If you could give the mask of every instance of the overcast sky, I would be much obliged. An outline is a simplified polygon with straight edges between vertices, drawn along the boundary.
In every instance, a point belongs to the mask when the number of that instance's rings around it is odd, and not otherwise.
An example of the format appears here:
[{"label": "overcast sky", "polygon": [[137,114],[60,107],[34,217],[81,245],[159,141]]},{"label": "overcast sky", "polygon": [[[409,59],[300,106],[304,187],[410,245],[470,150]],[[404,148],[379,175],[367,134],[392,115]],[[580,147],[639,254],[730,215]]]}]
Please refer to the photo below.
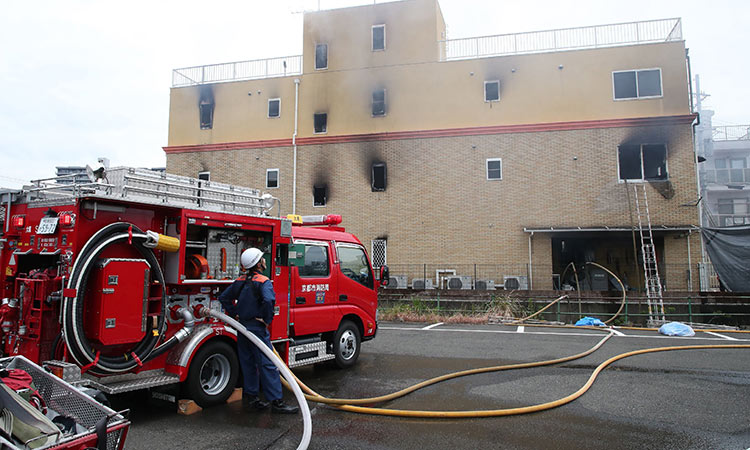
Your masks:
[{"label": "overcast sky", "polygon": [[[299,12],[306,9],[341,7],[369,3],[359,0],[293,0],[257,1],[133,0],[126,2],[71,0],[10,1],[3,2],[0,20],[0,187],[17,187],[31,179],[53,176],[55,166],[92,164],[99,155],[109,157],[113,165],[157,167],[166,165],[162,147],[166,145],[171,71],[175,68],[216,63],[301,54],[302,16]],[[700,74],[702,90],[709,95],[703,107],[715,110],[714,125],[750,124],[750,114],[746,106],[750,97],[748,46],[750,42],[750,2],[743,0],[715,0],[711,2],[687,0],[632,0],[625,2],[598,0],[440,0],[440,4],[448,29],[448,38],[455,38],[678,17],[682,17],[683,35],[690,50],[693,74]]]}]

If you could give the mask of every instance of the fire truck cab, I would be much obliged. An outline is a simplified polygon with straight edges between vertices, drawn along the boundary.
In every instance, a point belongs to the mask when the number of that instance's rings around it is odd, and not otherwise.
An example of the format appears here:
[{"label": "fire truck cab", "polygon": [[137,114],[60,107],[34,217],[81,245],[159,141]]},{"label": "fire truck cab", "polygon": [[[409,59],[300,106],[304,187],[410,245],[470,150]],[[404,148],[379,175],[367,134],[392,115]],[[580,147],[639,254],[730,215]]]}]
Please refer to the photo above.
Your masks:
[{"label": "fire truck cab", "polygon": [[0,347],[3,355],[22,354],[36,363],[55,359],[54,366],[80,368],[81,382],[109,394],[180,383],[185,393],[202,406],[225,402],[237,383],[239,372],[235,330],[201,314],[202,308],[222,309],[217,296],[240,276],[240,255],[245,248],[256,247],[264,251],[268,277],[273,281],[276,303],[270,334],[275,348],[291,368],[330,360],[343,369],[356,363],[362,342],[373,338],[377,331],[377,291],[381,282],[387,282],[387,267],[375,274],[360,240],[340,226],[341,216],[275,217],[269,215],[277,200],[252,189],[139,169],[121,167],[90,173],[91,182],[82,183],[60,177],[37,181],[21,190],[0,191],[2,206],[0,224]]}]

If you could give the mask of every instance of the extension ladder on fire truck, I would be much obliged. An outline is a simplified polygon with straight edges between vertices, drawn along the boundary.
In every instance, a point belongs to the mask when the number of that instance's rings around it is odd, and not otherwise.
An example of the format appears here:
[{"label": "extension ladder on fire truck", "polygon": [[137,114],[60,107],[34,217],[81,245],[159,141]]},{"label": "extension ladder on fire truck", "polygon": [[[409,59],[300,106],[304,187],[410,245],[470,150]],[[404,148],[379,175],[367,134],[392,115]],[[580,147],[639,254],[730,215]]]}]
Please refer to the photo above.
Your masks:
[{"label": "extension ladder on fire truck", "polygon": [[82,182],[68,176],[62,176],[32,181],[32,186],[25,186],[22,192],[16,193],[22,195],[22,202],[33,204],[38,203],[49,204],[68,203],[77,198],[99,198],[202,210],[256,216],[264,216],[269,209],[274,206],[274,198],[267,194],[263,196],[259,190],[192,178],[145,169],[126,167],[114,167],[96,175],[96,181]]},{"label": "extension ladder on fire truck", "polygon": [[649,315],[649,325],[655,325],[665,322],[665,316],[662,293],[662,286],[658,271],[657,260],[652,230],[645,183],[633,184],[633,189],[635,197],[635,207],[637,214],[641,246]]}]

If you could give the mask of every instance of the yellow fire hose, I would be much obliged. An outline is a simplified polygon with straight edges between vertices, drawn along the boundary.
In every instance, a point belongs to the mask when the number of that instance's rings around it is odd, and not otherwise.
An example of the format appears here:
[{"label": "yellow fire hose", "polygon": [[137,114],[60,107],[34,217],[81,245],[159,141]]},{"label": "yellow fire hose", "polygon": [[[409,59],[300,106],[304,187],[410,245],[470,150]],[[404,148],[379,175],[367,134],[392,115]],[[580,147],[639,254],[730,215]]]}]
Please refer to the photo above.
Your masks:
[{"label": "yellow fire hose", "polygon": [[[703,349],[750,349],[750,345],[740,344],[714,345],[693,345],[650,348],[622,353],[609,358],[594,369],[587,382],[576,392],[560,399],[544,403],[522,407],[490,410],[446,411],[404,410],[384,408],[356,406],[357,405],[369,405],[391,401],[428,386],[447,380],[476,374],[552,365],[575,360],[590,355],[601,347],[614,333],[611,328],[578,326],[574,329],[590,329],[609,332],[603,339],[586,351],[566,357],[543,361],[495,366],[460,371],[432,378],[393,393],[376,397],[356,399],[328,398],[317,393],[302,382],[296,375],[292,374],[298,384],[305,393],[305,398],[310,401],[331,405],[341,410],[364,414],[420,418],[482,418],[525,414],[547,410],[572,402],[588,391],[601,372],[608,366],[621,359],[643,354],[669,351]],[[593,262],[587,262],[604,270],[614,277],[621,286],[623,295],[618,311],[603,323],[610,324],[624,309],[626,294],[623,284],[617,276],[605,267]],[[510,323],[518,324],[530,319],[541,313],[568,295],[563,295],[533,314]],[[527,324],[527,326],[570,328],[570,326],[559,325]],[[654,330],[650,328],[621,327],[625,329]],[[290,390],[290,385],[282,377],[281,382]],[[697,330],[701,331],[727,331],[725,330]],[[731,331],[746,333],[750,331]]]},{"label": "yellow fire hose", "polygon": [[547,410],[569,403],[577,399],[589,390],[598,376],[605,368],[618,360],[642,354],[682,350],[709,349],[750,349],[750,345],[740,344],[716,345],[697,345],[662,347],[637,350],[623,353],[613,356],[596,367],[585,384],[576,392],[560,399],[544,403],[522,407],[490,410],[452,411],[403,410],[371,407],[352,406],[358,404],[370,404],[394,399],[400,397],[423,387],[445,380],[478,373],[532,367],[553,364],[580,358],[594,352],[608,339],[612,336],[611,332],[595,346],[583,353],[556,360],[499,366],[457,372],[428,380],[392,394],[383,396],[363,399],[335,399],[322,396],[308,387],[297,378],[301,389],[309,394],[304,397],[310,401],[333,405],[337,408],[346,411],[364,414],[420,418],[476,418],[504,416],[525,414]]}]

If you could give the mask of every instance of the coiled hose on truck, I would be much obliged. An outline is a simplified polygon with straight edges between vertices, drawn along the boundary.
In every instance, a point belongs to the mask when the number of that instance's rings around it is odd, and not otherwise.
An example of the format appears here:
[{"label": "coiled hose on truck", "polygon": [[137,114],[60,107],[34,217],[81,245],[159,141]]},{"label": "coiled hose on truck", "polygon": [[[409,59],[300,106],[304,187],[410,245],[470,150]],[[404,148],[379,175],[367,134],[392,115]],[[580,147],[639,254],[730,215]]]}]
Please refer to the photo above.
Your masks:
[{"label": "coiled hose on truck", "polygon": [[[166,328],[165,311],[166,288],[162,269],[153,251],[144,245],[148,240],[148,235],[134,225],[124,222],[117,222],[104,227],[95,233],[83,246],[73,266],[67,288],[75,290],[75,297],[64,297],[62,309],[62,333],[71,355],[75,362],[93,373],[100,375],[123,373],[134,369],[148,360],[162,353],[177,344],[180,339],[173,337],[157,348],[158,343]],[[127,240],[131,241],[132,245],[149,264],[153,273],[161,286],[162,292],[161,312],[155,325],[148,329],[143,339],[127,352],[117,356],[102,355],[100,351],[95,351],[85,335],[83,324],[83,319],[86,288],[94,263],[101,253],[109,246]]]}]

